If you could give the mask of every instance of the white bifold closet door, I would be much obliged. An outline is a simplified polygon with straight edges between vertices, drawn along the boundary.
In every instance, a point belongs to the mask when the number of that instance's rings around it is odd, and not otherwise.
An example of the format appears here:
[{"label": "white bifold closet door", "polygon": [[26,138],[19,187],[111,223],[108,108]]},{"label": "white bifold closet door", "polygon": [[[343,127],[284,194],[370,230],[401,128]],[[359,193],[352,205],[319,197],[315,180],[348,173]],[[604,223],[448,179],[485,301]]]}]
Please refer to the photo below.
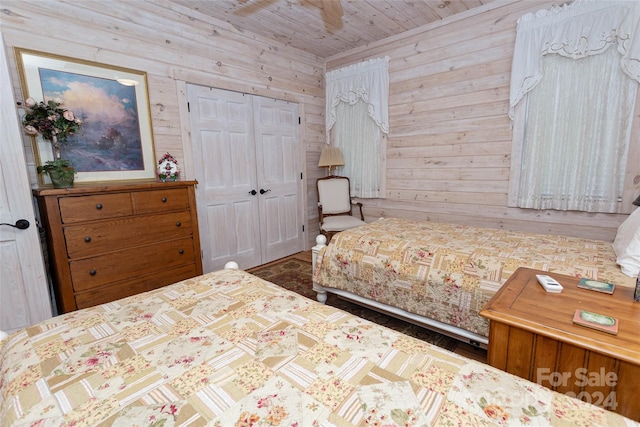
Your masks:
[{"label": "white bifold closet door", "polygon": [[227,261],[236,261],[242,269],[247,269],[303,250],[304,238],[302,227],[302,166],[299,127],[298,105],[285,101],[194,85],[187,86],[195,177],[198,182],[196,193],[204,272],[221,269]]}]

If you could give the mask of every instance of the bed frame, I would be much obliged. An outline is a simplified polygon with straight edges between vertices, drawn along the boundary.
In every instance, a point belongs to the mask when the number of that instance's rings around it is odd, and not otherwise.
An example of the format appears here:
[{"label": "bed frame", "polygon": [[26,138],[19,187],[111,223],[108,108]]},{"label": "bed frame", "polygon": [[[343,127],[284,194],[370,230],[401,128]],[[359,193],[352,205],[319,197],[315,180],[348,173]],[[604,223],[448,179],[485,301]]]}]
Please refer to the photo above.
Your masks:
[{"label": "bed frame", "polygon": [[[340,289],[325,287],[313,281],[313,289],[317,294],[317,300],[322,303],[326,303],[328,293],[334,294],[341,298],[380,312],[434,331],[461,341],[482,349],[487,349],[488,341],[487,337],[429,318],[411,313],[407,311],[354,294]],[[318,254],[323,248],[327,246],[327,238],[323,235],[316,236],[316,244],[312,249],[312,271],[315,271]]]}]

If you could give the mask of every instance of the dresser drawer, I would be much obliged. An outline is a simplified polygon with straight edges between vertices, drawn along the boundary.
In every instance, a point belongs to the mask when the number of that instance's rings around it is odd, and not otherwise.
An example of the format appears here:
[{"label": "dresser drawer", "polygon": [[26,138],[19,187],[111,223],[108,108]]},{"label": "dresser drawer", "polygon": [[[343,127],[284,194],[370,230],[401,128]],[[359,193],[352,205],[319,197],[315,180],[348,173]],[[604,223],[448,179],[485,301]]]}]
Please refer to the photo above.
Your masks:
[{"label": "dresser drawer", "polygon": [[103,194],[97,195],[60,198],[59,203],[60,212],[63,223],[67,223],[92,220],[104,219],[132,215],[133,213],[133,207],[130,193],[117,193],[113,194]]},{"label": "dresser drawer", "polygon": [[145,245],[166,240],[171,240],[192,235],[191,213],[187,211],[181,211],[172,213],[153,215],[146,215],[65,227],[64,232],[68,257],[72,259],[74,258],[91,256],[123,249],[128,247]]},{"label": "dresser drawer", "polygon": [[137,192],[133,193],[133,197],[136,215],[137,214],[160,212],[171,210],[189,209],[189,197],[187,189],[183,188],[179,189],[174,189],[158,190],[143,192]]},{"label": "dresser drawer", "polygon": [[139,276],[189,263],[193,263],[195,258],[193,238],[185,238],[172,241],[162,242],[142,247],[137,247],[91,258],[70,262],[71,280],[74,291],[78,292],[102,286],[108,283],[115,282],[129,278]]},{"label": "dresser drawer", "polygon": [[99,288],[75,294],[75,302],[78,309],[105,303],[168,285],[186,279],[197,276],[199,273],[195,263],[157,272],[144,276],[126,280]]}]

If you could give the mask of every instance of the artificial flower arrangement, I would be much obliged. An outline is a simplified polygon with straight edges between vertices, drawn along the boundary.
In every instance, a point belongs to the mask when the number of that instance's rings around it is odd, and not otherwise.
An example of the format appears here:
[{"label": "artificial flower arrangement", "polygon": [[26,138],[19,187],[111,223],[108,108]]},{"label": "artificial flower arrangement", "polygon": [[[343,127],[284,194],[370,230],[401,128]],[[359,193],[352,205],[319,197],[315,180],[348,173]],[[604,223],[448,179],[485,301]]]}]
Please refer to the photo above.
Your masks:
[{"label": "artificial flower arrangement", "polygon": [[180,173],[177,160],[169,153],[165,153],[163,157],[158,161],[158,178],[162,181],[177,181]]},{"label": "artificial flower arrangement", "polygon": [[[54,156],[54,160],[46,162],[37,168],[38,173],[49,173],[55,187],[57,178],[72,182],[76,172],[66,159],[61,159],[60,144],[65,143],[68,137],[77,132],[82,124],[82,120],[76,117],[72,111],[62,107],[62,100],[56,98],[51,100],[38,102],[30,97],[25,101],[26,113],[22,122],[26,133],[33,136],[40,135],[52,144]],[[70,186],[63,183],[62,186]]]}]

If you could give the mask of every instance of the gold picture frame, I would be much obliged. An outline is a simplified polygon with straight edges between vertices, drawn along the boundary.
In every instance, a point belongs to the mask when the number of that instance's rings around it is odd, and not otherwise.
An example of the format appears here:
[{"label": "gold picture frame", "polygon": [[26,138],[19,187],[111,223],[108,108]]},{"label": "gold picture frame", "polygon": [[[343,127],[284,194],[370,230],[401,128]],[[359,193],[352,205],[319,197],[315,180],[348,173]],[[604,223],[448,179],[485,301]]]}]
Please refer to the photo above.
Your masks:
[{"label": "gold picture frame", "polygon": [[[62,145],[63,156],[77,169],[76,182],[152,179],[156,177],[156,162],[147,86],[147,77],[145,72],[20,48],[14,48],[17,66],[20,76],[24,99],[31,98],[38,102],[57,98],[83,122],[79,132]],[[36,167],[54,158],[51,144],[39,135],[34,138],[33,148]],[[50,179],[43,174],[39,174],[39,184],[48,184]]]}]

